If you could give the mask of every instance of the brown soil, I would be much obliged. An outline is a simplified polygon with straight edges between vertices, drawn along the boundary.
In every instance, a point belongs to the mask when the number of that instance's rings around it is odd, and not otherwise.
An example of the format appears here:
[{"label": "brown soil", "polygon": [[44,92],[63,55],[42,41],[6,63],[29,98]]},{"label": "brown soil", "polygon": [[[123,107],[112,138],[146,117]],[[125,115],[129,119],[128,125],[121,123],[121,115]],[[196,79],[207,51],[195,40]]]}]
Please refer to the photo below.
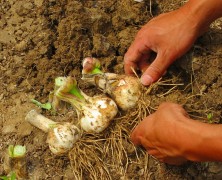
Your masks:
[{"label": "brown soil", "polygon": [[[218,163],[191,163],[178,167],[165,165],[148,156],[142,148],[135,148],[131,143],[129,137],[131,129],[147,115],[155,110],[161,102],[168,101],[175,102],[183,105],[192,118],[209,123],[221,123],[222,117],[222,79],[221,75],[222,65],[222,20],[220,19],[213,23],[211,29],[197,41],[191,50],[183,57],[170,67],[167,73],[160,82],[145,90],[143,100],[133,112],[128,113],[120,112],[115,121],[106,131],[100,135],[84,134],[82,138],[67,156],[57,157],[51,153],[46,142],[46,135],[38,129],[33,127],[24,120],[28,111],[38,108],[29,101],[34,98],[42,102],[47,102],[49,93],[53,90],[55,78],[59,76],[75,75],[84,91],[90,95],[96,94],[98,90],[92,87],[88,87],[80,80],[81,74],[81,61],[84,57],[93,56],[101,60],[103,69],[108,72],[123,74],[123,57],[138,30],[153,16],[178,8],[181,4],[180,0],[153,1],[145,0],[141,3],[130,0],[97,1],[77,0],[27,0],[0,0],[0,7],[0,130],[0,175],[7,175],[6,149],[11,144],[25,145],[27,149],[27,155],[25,160],[27,168],[27,176],[20,179],[136,179],[222,179],[222,165]],[[73,121],[76,117],[75,111],[70,108],[68,112],[54,115],[44,110],[40,110],[42,114],[56,121]],[[212,119],[206,118],[210,113],[214,114]]]}]

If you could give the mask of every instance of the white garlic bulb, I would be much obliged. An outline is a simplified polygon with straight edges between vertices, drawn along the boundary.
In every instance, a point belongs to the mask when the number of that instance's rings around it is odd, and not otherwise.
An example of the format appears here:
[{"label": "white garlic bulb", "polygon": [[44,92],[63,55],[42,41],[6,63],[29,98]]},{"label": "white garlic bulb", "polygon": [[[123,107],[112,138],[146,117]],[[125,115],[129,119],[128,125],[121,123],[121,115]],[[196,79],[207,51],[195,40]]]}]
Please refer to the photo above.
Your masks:
[{"label": "white garlic bulb", "polygon": [[58,124],[54,127],[49,130],[47,138],[47,142],[49,145],[50,150],[56,155],[62,155],[66,153],[73,148],[75,142],[81,137],[80,132],[80,130],[74,125],[70,123],[65,123],[61,124]]},{"label": "white garlic bulb", "polygon": [[116,115],[118,111],[118,109],[116,103],[111,99],[104,96],[97,96],[91,98],[91,104],[89,104],[87,110],[86,107],[83,111],[82,116],[80,120],[81,124],[81,127],[87,132],[89,132],[94,133],[92,132],[99,133],[101,132],[108,127],[111,121]]},{"label": "white garlic bulb", "polygon": [[47,133],[48,133],[47,140],[47,142],[49,145],[50,150],[56,155],[62,155],[66,153],[70,150],[71,150],[74,145],[74,144],[81,136],[80,130],[74,125],[70,123],[66,122],[61,123],[55,122],[47,118],[35,110],[30,110],[32,111],[28,112],[25,119],[31,124],[36,127]]}]

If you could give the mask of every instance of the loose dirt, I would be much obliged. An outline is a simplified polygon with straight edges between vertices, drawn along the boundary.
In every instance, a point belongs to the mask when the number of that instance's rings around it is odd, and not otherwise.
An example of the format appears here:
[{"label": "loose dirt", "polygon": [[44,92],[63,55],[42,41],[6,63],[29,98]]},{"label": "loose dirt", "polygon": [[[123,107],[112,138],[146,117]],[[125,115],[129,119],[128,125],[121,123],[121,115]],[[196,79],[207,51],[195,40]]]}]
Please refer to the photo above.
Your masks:
[{"label": "loose dirt", "polygon": [[101,93],[98,89],[86,85],[81,79],[81,62],[84,57],[91,56],[101,59],[103,71],[123,74],[123,60],[124,54],[132,42],[138,30],[148,21],[158,14],[176,9],[183,4],[178,0],[151,1],[145,0],[141,3],[130,0],[97,1],[79,0],[1,0],[0,5],[0,118],[0,175],[6,175],[11,171],[7,169],[6,154],[7,147],[11,144],[25,145],[27,149],[25,164],[28,173],[20,179],[143,179],[222,179],[222,164],[213,162],[207,163],[188,163],[179,167],[171,166],[160,163],[151,157],[140,147],[134,147],[129,138],[131,130],[146,116],[154,111],[161,102],[168,101],[182,104],[192,118],[208,123],[222,123],[222,79],[221,75],[222,65],[222,20],[220,19],[213,23],[211,29],[201,37],[197,41],[189,52],[171,66],[164,77],[158,82],[152,86],[144,89],[144,95],[138,106],[131,112],[120,112],[113,123],[105,132],[100,135],[85,134],[67,156],[57,157],[51,153],[46,142],[46,134],[28,124],[25,120],[26,113],[33,109],[37,109],[44,115],[56,121],[75,121],[76,113],[71,107],[67,110],[58,114],[52,114],[48,111],[39,109],[29,100],[34,99],[47,103],[49,94],[54,89],[54,79],[59,76],[73,75],[78,79],[80,87],[89,95]]}]

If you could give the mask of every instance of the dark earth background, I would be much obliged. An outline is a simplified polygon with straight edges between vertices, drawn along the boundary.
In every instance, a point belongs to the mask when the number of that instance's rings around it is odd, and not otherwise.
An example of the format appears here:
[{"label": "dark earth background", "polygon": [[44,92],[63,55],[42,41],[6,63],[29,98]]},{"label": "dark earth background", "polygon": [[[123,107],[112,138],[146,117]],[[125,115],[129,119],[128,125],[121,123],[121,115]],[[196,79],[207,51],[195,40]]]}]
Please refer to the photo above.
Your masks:
[{"label": "dark earth background", "polygon": [[[123,74],[123,56],[132,42],[138,30],[148,21],[159,14],[176,9],[184,3],[178,0],[165,0],[161,1],[145,0],[141,3],[130,0],[97,1],[81,0],[18,0],[0,0],[0,175],[7,175],[5,168],[5,153],[8,145],[15,144],[25,145],[27,149],[26,162],[28,177],[21,179],[136,179],[222,179],[222,164],[213,162],[197,163],[188,163],[179,167],[165,165],[148,156],[142,148],[134,148],[129,139],[130,131],[146,114],[138,114],[135,118],[132,112],[120,113],[118,118],[123,122],[135,120],[130,126],[116,123],[101,136],[85,135],[81,141],[68,156],[56,157],[50,152],[46,143],[46,134],[28,124],[24,119],[27,112],[34,108],[39,109],[29,101],[33,98],[45,103],[48,99],[49,92],[53,90],[55,77],[73,75],[80,79],[81,73],[81,61],[84,57],[93,56],[101,60],[102,66],[105,71]],[[208,123],[222,123],[222,79],[221,75],[222,65],[222,19],[218,19],[212,25],[208,32],[199,38],[191,50],[179,60],[172,65],[161,81],[166,83],[156,83],[146,94],[143,106],[149,108],[149,113],[153,112],[161,102],[168,101],[182,104],[192,118]],[[124,135],[118,133],[118,143],[121,142],[124,148],[102,151],[109,146],[106,139],[100,142],[101,152],[105,154],[101,161],[100,168],[95,165],[99,173],[93,174],[93,165],[91,170],[86,168],[88,161],[92,162],[96,155],[90,154],[82,154],[78,150],[88,144],[92,149],[96,138],[111,137],[118,126],[120,132],[124,131],[119,127],[125,127]],[[56,121],[69,121],[73,118],[74,110],[70,109],[70,113],[53,115],[46,111],[42,110],[42,114]],[[98,93],[97,89],[88,87],[80,80],[79,85],[90,95]],[[113,151],[125,153],[119,164]],[[85,159],[86,165],[84,163],[78,169],[75,165],[81,162],[80,157]],[[102,170],[102,166],[107,166],[108,177]],[[91,152],[97,153],[97,150]]]}]

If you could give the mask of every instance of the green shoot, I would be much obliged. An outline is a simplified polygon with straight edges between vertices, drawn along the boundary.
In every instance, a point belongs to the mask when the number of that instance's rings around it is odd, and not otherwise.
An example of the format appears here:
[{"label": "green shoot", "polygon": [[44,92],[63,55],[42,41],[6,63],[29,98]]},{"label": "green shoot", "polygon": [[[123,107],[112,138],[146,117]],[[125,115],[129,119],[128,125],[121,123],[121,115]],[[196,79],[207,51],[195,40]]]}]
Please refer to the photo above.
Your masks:
[{"label": "green shoot", "polygon": [[10,175],[11,176],[0,176],[0,179],[5,180],[16,180],[16,176],[15,172],[11,172]]},{"label": "green shoot", "polygon": [[84,98],[81,93],[79,89],[76,87],[75,87],[71,89],[72,90],[68,92],[73,95],[74,95],[79,98],[81,99],[85,99]]},{"label": "green shoot", "polygon": [[82,73],[85,74],[89,74],[94,75],[99,74],[103,74],[103,72],[101,70],[101,65],[99,60],[95,58],[89,57],[88,57],[84,59],[83,62],[83,68]]},{"label": "green shoot", "polygon": [[103,72],[99,69],[101,68],[95,67],[91,72],[91,74],[103,74]]},{"label": "green shoot", "polygon": [[209,123],[213,123],[213,113],[209,113],[208,115],[207,113],[207,120],[208,118]]},{"label": "green shoot", "polygon": [[40,102],[34,99],[31,99],[32,104],[33,103],[39,107],[43,109],[50,110],[52,107],[51,103],[48,102],[43,104]]}]

